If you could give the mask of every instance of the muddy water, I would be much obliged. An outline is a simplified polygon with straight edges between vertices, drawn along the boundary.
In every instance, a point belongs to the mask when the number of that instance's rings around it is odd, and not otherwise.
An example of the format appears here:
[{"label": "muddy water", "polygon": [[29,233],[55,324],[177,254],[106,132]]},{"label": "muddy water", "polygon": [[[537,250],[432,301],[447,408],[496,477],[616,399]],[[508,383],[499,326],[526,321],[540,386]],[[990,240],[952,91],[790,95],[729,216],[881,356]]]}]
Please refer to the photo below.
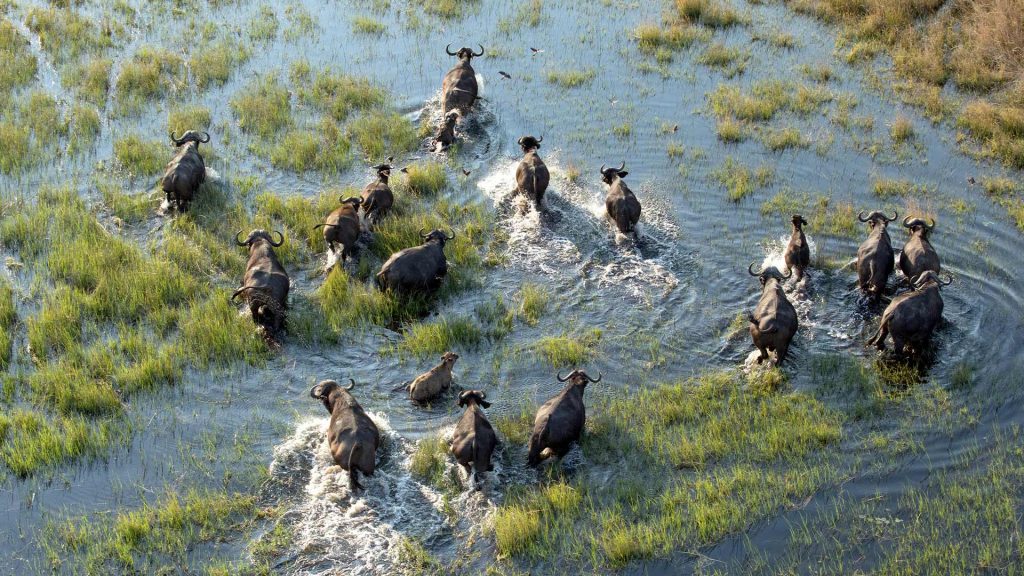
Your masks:
[{"label": "muddy water", "polygon": [[[408,10],[396,4],[379,13],[363,2],[301,2],[320,24],[318,32],[262,43],[225,86],[196,95],[181,90],[173,100],[208,105],[214,116],[214,169],[224,178],[255,174],[274,193],[313,195],[326,185],[363,184],[371,175],[362,167],[326,181],[270,168],[247,150],[251,140],[233,127],[231,144],[221,144],[223,127],[236,125],[226,101],[256,74],[304,58],[312,65],[373,78],[396,95],[398,107],[412,119],[439,118],[437,93],[442,75],[452,64],[443,46],[484,44],[489,55],[475,61],[486,101],[464,131],[464,143],[453,161],[452,199],[491,206],[506,240],[506,264],[487,271],[484,287],[441,306],[438,313],[458,314],[500,296],[509,303],[524,282],[537,283],[555,295],[538,327],[519,326],[502,342],[463,351],[455,372],[460,386],[485,388],[494,403],[491,414],[516,413],[523,401],[542,400],[559,389],[552,370],[527,350],[540,336],[603,330],[598,354],[585,368],[606,378],[587,393],[599,397],[712,369],[749,364],[753,349],[747,337],[727,338],[730,321],[756,304],[759,284],[745,272],[749,262],[780,265],[789,217],[761,216],[761,204],[782,190],[823,194],[861,209],[905,209],[904,199],[879,200],[869,191],[872,176],[907,178],[936,190],[915,202],[939,218],[933,242],[955,283],[943,291],[946,322],[935,338],[936,354],[924,377],[944,387],[958,363],[971,364],[977,385],[954,393],[955,403],[978,407],[979,431],[1019,421],[1017,382],[1024,366],[1024,327],[1020,313],[1024,288],[1017,274],[1024,238],[966,177],[1001,173],[996,166],[980,165],[956,151],[954,131],[865,88],[864,73],[833,58],[834,32],[777,6],[739,5],[753,17],[751,26],[716,33],[716,40],[753,51],[745,74],[731,80],[694,62],[700,47],[677,54],[667,77],[637,69],[643,61],[629,35],[637,23],[660,20],[660,4],[545,2],[540,25],[502,33],[498,22],[515,16],[516,6],[485,0],[459,20],[441,21],[421,15],[413,31]],[[434,363],[379,355],[396,334],[380,330],[344,340],[343,346],[309,349],[287,343],[266,369],[241,369],[212,374],[190,371],[183,386],[143,396],[130,407],[135,434],[107,460],[71,466],[52,479],[4,480],[0,572],[44,566],[33,536],[49,517],[87,515],[136,506],[161,487],[183,488],[202,471],[206,477],[231,471],[233,447],[265,460],[271,478],[263,496],[283,506],[296,540],[275,565],[281,572],[308,574],[391,574],[401,536],[420,538],[431,552],[450,560],[466,536],[480,531],[506,486],[528,477],[519,454],[503,454],[484,492],[464,491],[454,503],[412,478],[407,469],[416,440],[435,432],[450,433],[457,410],[444,402],[427,409],[412,406],[391,389]],[[834,137],[833,145],[770,153],[755,139],[729,146],[718,142],[704,96],[722,82],[748,86],[759,79],[784,77],[801,83],[800,65],[826,63],[838,72],[828,89],[858,97],[854,115],[875,116],[874,128],[854,138],[819,115],[777,118],[772,125],[795,124],[818,145]],[[802,322],[786,370],[796,388],[810,387],[809,360],[819,353],[874,357],[863,344],[877,325],[877,312],[860,304],[851,268],[818,266],[789,290]],[[379,471],[359,496],[349,494],[346,476],[333,468],[322,437],[328,414],[305,395],[310,384],[323,377],[356,378],[359,398],[386,436]],[[23,191],[47,181],[81,180],[112,157],[112,136],[130,128],[160,138],[166,113],[154,108],[140,119],[107,119],[96,153],[80,161],[0,182],[5,191]],[[644,210],[638,244],[617,235],[604,217],[599,165],[624,162]],[[553,174],[546,215],[521,208],[512,193],[519,135],[544,135],[542,154]],[[857,484],[862,493],[895,493],[950,461],[962,445],[985,441],[981,432],[925,445],[928,458],[908,457],[891,471]],[[729,155],[752,168],[765,163],[776,171],[773,184],[734,204],[710,174]],[[114,70],[142,44],[175,48],[180,43],[181,21],[143,15],[153,30],[116,49]],[[811,235],[812,261],[844,264],[854,258],[859,239]],[[917,142],[901,157],[892,152],[886,126],[899,112],[913,120]],[[219,26],[245,27],[258,6],[245,3],[200,12]],[[545,81],[549,70],[595,70],[593,81],[569,90]],[[789,51],[750,41],[751,33],[775,28],[794,34],[799,45]],[[351,18],[368,14],[388,25],[384,35],[352,35]],[[318,282],[313,270],[296,270],[297,290],[313,290]],[[43,65],[43,86],[66,95],[52,67]],[[753,538],[775,538],[783,527],[774,524],[751,532]],[[859,144],[879,140],[884,150],[874,160]],[[728,542],[711,554],[727,558],[743,551]],[[952,199],[964,199],[971,208],[960,214],[950,210]],[[687,147],[681,159],[665,153],[672,142]],[[125,180],[130,189],[147,190],[153,182]],[[459,511],[454,527],[444,516],[449,508]],[[629,124],[629,135],[616,135],[611,128]],[[244,557],[245,541],[228,544]],[[277,8],[282,30],[288,26],[282,6]],[[906,236],[892,229],[895,248]],[[159,216],[145,229],[158,234]],[[97,194],[83,183],[82,195]]]}]

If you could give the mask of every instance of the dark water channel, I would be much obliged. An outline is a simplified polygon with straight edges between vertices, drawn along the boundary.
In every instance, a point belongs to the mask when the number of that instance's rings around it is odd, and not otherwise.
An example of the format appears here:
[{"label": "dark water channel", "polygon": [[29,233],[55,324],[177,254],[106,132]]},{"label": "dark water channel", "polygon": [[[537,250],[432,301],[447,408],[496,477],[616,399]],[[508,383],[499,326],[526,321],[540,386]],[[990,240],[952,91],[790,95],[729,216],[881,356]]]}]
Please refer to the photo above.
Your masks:
[{"label": "dark water channel", "polygon": [[[943,387],[960,364],[970,364],[976,386],[955,392],[955,402],[982,406],[975,434],[925,445],[926,457],[910,454],[893,471],[845,487],[865,494],[900,491],[924,478],[993,428],[1020,422],[1018,383],[1024,367],[1024,329],[1019,266],[1024,236],[966,177],[1001,173],[958,152],[954,130],[865,88],[863,72],[834,58],[835,32],[778,6],[737,4],[753,18],[750,26],[716,32],[715,40],[752,50],[745,73],[733,79],[694,62],[701,47],[677,53],[666,77],[638,69],[653,58],[641,55],[630,35],[638,23],[659,21],[661,3],[544,2],[540,24],[503,32],[498,22],[515,18],[519,6],[484,0],[459,19],[443,20],[423,16],[419,29],[409,29],[410,10],[396,4],[377,12],[368,2],[302,1],[319,24],[318,33],[264,43],[226,85],[191,98],[212,110],[215,142],[219,125],[235,123],[226,101],[256,73],[298,60],[373,79],[398,97],[398,107],[412,118],[438,117],[438,88],[452,61],[443,46],[484,44],[488,55],[475,62],[486,99],[452,167],[452,200],[484,203],[498,214],[496,228],[508,237],[506,264],[487,270],[482,289],[462,294],[437,311],[454,315],[501,297],[511,303],[524,282],[539,284],[553,296],[538,326],[520,325],[500,343],[461,351],[455,376],[462,387],[483,387],[494,402],[491,414],[515,413],[525,401],[542,400],[558,390],[553,369],[528,350],[539,337],[602,329],[598,354],[584,368],[606,376],[586,393],[600,397],[717,369],[748,365],[754,350],[747,336],[727,337],[729,323],[756,304],[759,285],[745,272],[749,262],[781,264],[789,217],[761,214],[762,204],[780,192],[822,194],[860,209],[907,210],[907,198],[878,199],[870,190],[874,176],[908,179],[934,190],[912,203],[938,216],[933,241],[954,283],[943,291],[945,323],[935,339],[936,355],[924,378]],[[0,572],[18,573],[41,564],[33,534],[53,515],[84,515],[136,506],[149,490],[189,486],[190,469],[230,470],[230,459],[199,457],[205,444],[214,455],[230,452],[234,444],[261,455],[274,481],[271,499],[283,505],[296,537],[277,569],[301,574],[391,574],[400,536],[414,536],[442,558],[454,552],[457,535],[446,526],[440,494],[409,476],[408,461],[417,439],[452,427],[457,410],[447,402],[424,410],[390,390],[434,363],[380,355],[399,335],[379,328],[329,347],[309,349],[287,342],[265,369],[240,368],[213,374],[188,370],[183,386],[139,397],[129,408],[136,427],[130,443],[100,462],[70,466],[51,479],[5,480],[1,497]],[[754,138],[735,145],[719,142],[705,96],[722,82],[746,87],[767,77],[804,81],[799,66],[826,62],[838,72],[826,89],[857,96],[856,115],[875,116],[874,127],[859,136],[889,146],[874,159],[824,115],[783,116],[774,123],[796,125],[813,145],[772,153]],[[797,390],[811,387],[810,358],[824,354],[875,357],[864,343],[877,326],[877,313],[860,306],[851,268],[860,239],[811,233],[814,268],[806,281],[789,287],[802,324],[785,370]],[[322,377],[356,378],[361,402],[380,424],[387,438],[379,472],[354,499],[321,441],[328,414],[305,394],[311,384]],[[358,165],[338,181],[320,182],[268,167],[247,149],[248,136],[218,148],[212,168],[223,178],[257,174],[268,191],[313,196],[325,185],[363,184],[371,175]],[[554,175],[548,197],[554,219],[508,209],[518,152],[515,141],[523,134],[544,135],[542,154]],[[105,121],[98,151],[84,160],[0,181],[6,191],[23,191],[84,175],[111,156],[111,136],[129,127],[162,135],[164,115]],[[639,247],[616,235],[603,216],[604,189],[597,168],[624,161],[644,210]],[[771,165],[774,182],[735,204],[711,174],[728,155],[748,166]],[[465,518],[487,518],[504,485],[528,474],[520,465],[499,467],[490,493],[463,492],[455,506]],[[886,127],[899,112],[914,121],[917,143],[898,159],[892,151]],[[201,12],[220,26],[243,26],[257,6],[243,3]],[[177,24],[153,23],[154,34],[117,49],[122,58],[143,43],[174,47]],[[795,49],[777,49],[749,40],[753,31],[786,30],[799,40]],[[577,88],[563,88],[546,80],[548,71],[593,69],[595,77]],[[387,24],[383,35],[352,34],[351,18],[365,13]],[[311,270],[296,270],[296,290],[312,290],[321,280]],[[785,524],[770,524],[752,531],[751,538],[778,538]],[[710,553],[718,558],[742,553],[741,545],[727,543]],[[42,70],[44,86],[61,95],[59,75]],[[681,158],[666,153],[670,142],[686,147]],[[900,247],[907,235],[893,227],[893,244]],[[963,199],[971,209],[954,212],[955,199]]]}]

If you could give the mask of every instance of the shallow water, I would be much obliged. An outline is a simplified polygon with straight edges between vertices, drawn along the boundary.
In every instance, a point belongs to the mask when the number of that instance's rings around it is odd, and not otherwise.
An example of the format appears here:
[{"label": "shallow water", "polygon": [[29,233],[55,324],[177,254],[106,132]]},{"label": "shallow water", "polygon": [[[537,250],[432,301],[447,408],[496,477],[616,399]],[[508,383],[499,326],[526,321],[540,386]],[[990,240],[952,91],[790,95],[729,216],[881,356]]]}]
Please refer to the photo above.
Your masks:
[{"label": "shallow water", "polygon": [[[944,387],[958,363],[970,362],[977,385],[955,392],[956,402],[981,407],[977,431],[1020,422],[1018,377],[1024,367],[1023,284],[1017,272],[1024,237],[967,177],[1002,173],[1000,167],[979,164],[957,151],[953,131],[864,87],[863,72],[833,59],[834,31],[776,6],[740,4],[753,18],[752,25],[716,33],[716,40],[753,50],[746,73],[732,80],[693,62],[701,46],[677,54],[668,79],[636,69],[645,60],[628,36],[638,23],[659,20],[661,4],[545,2],[540,26],[503,33],[497,22],[516,13],[514,5],[484,0],[461,19],[442,21],[423,16],[423,28],[408,30],[408,11],[398,6],[373,13],[367,3],[305,0],[301,4],[321,22],[317,34],[263,43],[225,86],[197,95],[183,92],[168,99],[201,103],[213,111],[214,174],[229,178],[255,173],[270,192],[314,196],[324,185],[364,185],[371,171],[358,166],[335,182],[273,169],[247,150],[251,139],[235,129],[232,143],[222,146],[218,127],[235,122],[226,101],[256,73],[304,58],[312,65],[370,77],[394,93],[404,114],[440,119],[437,89],[451,63],[444,44],[484,44],[489,55],[474,61],[486,101],[465,129],[453,165],[453,200],[483,202],[497,214],[497,228],[507,236],[504,265],[488,270],[483,289],[461,295],[437,310],[455,314],[501,295],[509,303],[524,282],[538,283],[556,296],[537,327],[520,326],[498,345],[463,350],[455,371],[459,386],[487,389],[492,415],[517,413],[524,400],[542,401],[560,388],[552,368],[525,351],[541,336],[601,328],[600,352],[585,368],[606,378],[586,394],[604,396],[717,368],[744,366],[754,358],[749,336],[724,337],[731,320],[755,306],[760,285],[745,272],[750,262],[780,266],[789,217],[761,216],[761,204],[783,189],[821,193],[863,209],[905,210],[904,199],[881,201],[869,191],[872,176],[905,178],[937,189],[916,204],[937,214],[939,223],[932,240],[955,283],[943,290],[945,324],[935,337],[936,357],[925,377]],[[193,448],[204,441],[219,455],[243,429],[247,447],[266,462],[272,482],[265,497],[283,506],[297,536],[275,569],[294,574],[392,574],[400,536],[414,537],[443,559],[456,555],[461,537],[485,524],[504,487],[527,475],[520,454],[504,454],[483,492],[466,489],[452,505],[460,514],[455,530],[445,519],[441,494],[412,478],[407,468],[416,439],[438,432],[449,433],[458,412],[453,399],[422,409],[391,389],[434,364],[434,359],[400,361],[379,351],[398,335],[381,329],[334,347],[307,349],[288,342],[266,369],[238,369],[217,375],[190,371],[178,388],[143,395],[129,407],[136,433],[106,460],[69,466],[53,479],[4,480],[0,572],[18,572],[43,565],[33,535],[51,516],[92,514],[138,505],[154,487],[187,485],[190,472],[201,466],[228,470],[231,461],[196,462]],[[857,95],[856,115],[874,115],[875,128],[859,137],[889,145],[886,124],[899,113],[913,119],[919,146],[900,159],[889,148],[874,159],[824,116],[783,116],[772,125],[794,124],[818,143],[835,133],[832,147],[769,152],[755,138],[729,146],[718,141],[705,96],[722,82],[745,87],[763,78],[800,78],[800,64],[826,62],[839,73],[828,89]],[[852,268],[813,266],[805,280],[787,285],[801,324],[786,370],[797,389],[810,386],[808,359],[820,353],[875,357],[863,344],[876,328],[878,313],[859,304]],[[354,378],[360,383],[357,395],[387,437],[378,473],[357,497],[349,494],[346,475],[336,472],[321,437],[329,416],[304,393],[312,382],[325,377]],[[106,119],[96,152],[79,161],[0,181],[4,192],[25,192],[43,182],[80,181],[82,195],[97,197],[86,176],[112,157],[111,137],[129,128],[161,138],[166,113],[151,106],[143,117]],[[857,493],[896,493],[952,460],[963,445],[986,441],[978,431],[953,439],[939,438],[925,446],[928,458],[909,454],[889,473],[857,480]],[[603,215],[604,190],[597,167],[626,161],[628,182],[643,204],[639,244],[618,235]],[[519,135],[544,135],[541,153],[552,173],[545,215],[522,207],[513,194]],[[728,155],[751,167],[769,163],[775,170],[774,184],[735,204],[709,173]],[[148,16],[152,34],[136,34],[115,51],[115,65],[145,43],[174,48],[182,23]],[[860,239],[809,234],[813,262],[852,262]],[[244,3],[200,11],[206,21],[245,27],[258,5]],[[773,27],[795,34],[801,45],[786,51],[750,42],[750,32]],[[563,89],[544,80],[548,70],[595,69],[594,81],[577,88]],[[389,27],[382,36],[351,34],[351,18],[370,13]],[[41,85],[59,97],[68,97],[52,65],[41,65]],[[311,291],[319,281],[312,270],[293,270],[294,290]],[[753,540],[777,538],[784,521],[750,531]],[[708,555],[725,559],[744,552],[738,543],[724,543]],[[974,207],[964,215],[952,212],[948,201],[960,197]],[[665,151],[671,141],[687,147],[683,158],[672,159]],[[890,231],[895,249],[907,238],[896,225]],[[144,231],[155,234],[163,218],[155,214]],[[147,189],[152,181],[126,181],[131,190]],[[651,342],[664,359],[651,368]],[[626,122],[632,126],[628,137],[611,132]],[[661,124],[678,125],[678,132],[662,134]],[[577,181],[567,179],[571,167],[581,172]]]}]

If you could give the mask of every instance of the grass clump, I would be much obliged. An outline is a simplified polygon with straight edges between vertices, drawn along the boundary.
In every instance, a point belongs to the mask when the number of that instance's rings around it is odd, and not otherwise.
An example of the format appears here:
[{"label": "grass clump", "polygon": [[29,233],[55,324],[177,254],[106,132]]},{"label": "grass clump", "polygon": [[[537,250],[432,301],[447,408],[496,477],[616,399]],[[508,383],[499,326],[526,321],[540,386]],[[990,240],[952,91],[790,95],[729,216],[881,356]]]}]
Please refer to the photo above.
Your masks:
[{"label": "grass clump", "polygon": [[912,139],[915,134],[912,122],[904,116],[898,116],[889,127],[890,136],[895,144],[902,144]]},{"label": "grass clump", "polygon": [[210,110],[206,106],[192,104],[173,108],[168,111],[167,126],[168,133],[175,133],[179,136],[188,130],[204,131],[209,129],[212,122],[212,118]]},{"label": "grass clump", "polygon": [[166,50],[147,46],[139,49],[131,59],[122,65],[115,91],[115,98],[122,110],[128,113],[138,112],[144,104],[169,92],[173,92],[182,87],[181,80],[184,76],[183,61],[180,56]]},{"label": "grass clump", "polygon": [[248,35],[251,40],[255,42],[260,42],[273,40],[277,34],[279,26],[279,21],[275,11],[271,5],[267,4],[263,4],[259,6],[256,14],[250,21],[248,27]]},{"label": "grass clump", "polygon": [[685,21],[699,24],[711,28],[727,28],[739,25],[745,25],[749,23],[749,19],[740,13],[728,2],[721,0],[675,0],[675,6],[678,17]]},{"label": "grass clump", "polygon": [[419,144],[419,140],[416,130],[411,121],[401,114],[391,111],[374,110],[355,119],[347,126],[348,133],[353,141],[363,152],[365,158],[376,159],[403,154],[415,150]]},{"label": "grass clump", "polygon": [[600,329],[593,329],[577,334],[566,333],[559,336],[549,336],[541,338],[532,346],[533,352],[543,359],[553,367],[575,367],[592,358],[596,351],[603,334]]},{"label": "grass clump", "polygon": [[289,90],[273,75],[267,75],[255,79],[244,89],[230,101],[230,106],[238,118],[241,130],[266,138],[270,138],[292,123]]},{"label": "grass clump", "polygon": [[462,317],[448,318],[442,315],[439,320],[428,324],[420,323],[414,324],[405,331],[401,340],[393,351],[406,353],[418,358],[424,358],[438,355],[449,350],[463,350],[478,347],[485,338],[484,331],[469,317]]},{"label": "grass clump", "polygon": [[26,12],[25,24],[33,32],[39,36],[41,47],[56,63],[61,65],[78,60],[83,55],[99,55],[113,44],[112,32],[108,29],[101,29],[94,21],[75,10],[53,8],[31,7]]},{"label": "grass clump", "polygon": [[101,120],[98,110],[94,107],[82,105],[75,105],[71,111],[70,120],[68,152],[74,154],[92,147],[101,131]]},{"label": "grass clump", "polygon": [[540,319],[546,312],[551,295],[541,286],[534,284],[524,284],[520,291],[519,297],[521,302],[519,307],[518,316],[530,326],[534,326],[538,324]]},{"label": "grass clump", "polygon": [[934,190],[923,184],[917,184],[908,180],[884,178],[879,178],[875,177],[872,183],[872,192],[877,196],[884,199],[893,197],[922,196],[926,196],[931,194]]},{"label": "grass clump", "polygon": [[671,24],[665,27],[650,23],[639,25],[634,32],[640,51],[647,54],[656,54],[661,50],[677,51],[689,47],[697,42],[705,42],[710,40],[712,33],[706,29],[686,23]]},{"label": "grass clump", "polygon": [[510,34],[524,27],[536,28],[541,22],[543,15],[543,4],[542,0],[529,0],[529,2],[525,2],[518,7],[514,15],[508,18],[503,18],[498,21],[498,30],[506,34]]},{"label": "grass clump", "polygon": [[153,140],[145,140],[137,134],[130,133],[115,140],[113,147],[115,157],[124,169],[135,176],[153,175],[161,171],[170,159],[170,152],[166,144]]},{"label": "grass clump", "polygon": [[328,114],[337,121],[344,121],[353,111],[366,110],[381,106],[385,103],[385,94],[384,90],[374,85],[366,79],[328,72],[322,72],[317,75],[309,89],[304,89],[301,93],[303,99]]},{"label": "grass clump", "polygon": [[362,34],[377,35],[383,34],[386,30],[386,26],[381,22],[373,18],[365,16],[355,16],[352,21],[352,28],[354,32]]},{"label": "grass clump", "polygon": [[753,170],[741,164],[730,156],[725,159],[722,165],[710,173],[712,178],[726,188],[729,201],[737,202],[751,194],[758,188],[762,188],[770,185],[774,178],[774,171],[766,164]]},{"label": "grass clump", "polygon": [[234,69],[246,62],[251,57],[251,51],[243,44],[232,38],[228,38],[200,46],[190,57],[190,67],[195,78],[197,87],[201,90],[213,86],[219,86],[226,83]]},{"label": "grass clump", "polygon": [[0,459],[9,470],[19,477],[25,477],[42,468],[55,466],[66,461],[99,455],[117,432],[109,423],[103,423],[97,427],[88,425],[83,417],[57,417],[47,416],[35,411],[16,408],[8,412],[0,413]]},{"label": "grass clump", "polygon": [[791,148],[805,148],[809,147],[810,143],[801,133],[797,128],[791,127],[787,127],[779,130],[769,130],[762,133],[762,141],[767,148],[772,151],[779,151]]},{"label": "grass clump", "polygon": [[468,9],[478,4],[478,0],[415,0],[422,8],[426,13],[448,19],[455,18],[462,15]]},{"label": "grass clump", "polygon": [[5,64],[0,71],[0,91],[5,94],[10,94],[19,88],[28,84],[34,79],[37,69],[37,60],[31,53],[29,41],[21,35],[15,26],[5,18],[1,18],[0,23],[0,56]]},{"label": "grass clump", "polygon": [[65,85],[73,86],[78,95],[89,103],[101,108],[105,107],[110,85],[110,78],[112,66],[112,59],[99,57],[69,67],[62,76],[62,80]]},{"label": "grass clump", "polygon": [[407,169],[405,180],[399,182],[399,191],[406,190],[418,196],[434,196],[447,185],[447,175],[443,164],[430,160],[410,165]]},{"label": "grass clump", "polygon": [[710,67],[721,69],[723,73],[728,79],[744,72],[746,67],[747,62],[751,56],[751,51],[727,46],[721,43],[714,43],[707,48],[697,59],[698,63],[706,65]]},{"label": "grass clump", "polygon": [[549,83],[557,85],[564,88],[573,88],[588,84],[595,78],[597,74],[595,70],[591,69],[583,70],[552,70],[547,73],[546,78]]}]

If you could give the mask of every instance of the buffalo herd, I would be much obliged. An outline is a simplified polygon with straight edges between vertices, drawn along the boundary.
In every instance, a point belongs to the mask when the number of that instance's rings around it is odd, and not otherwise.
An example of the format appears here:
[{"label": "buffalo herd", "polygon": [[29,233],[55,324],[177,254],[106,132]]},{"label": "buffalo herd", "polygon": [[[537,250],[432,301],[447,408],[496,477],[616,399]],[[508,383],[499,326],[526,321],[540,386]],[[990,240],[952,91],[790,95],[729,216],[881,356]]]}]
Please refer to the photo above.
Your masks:
[{"label": "buffalo herd", "polygon": [[[907,217],[901,222],[911,236],[899,253],[898,264],[910,288],[892,298],[882,314],[878,332],[868,343],[882,350],[890,336],[897,354],[920,354],[941,320],[943,305],[940,289],[953,279],[940,280],[940,260],[929,239],[936,221]],[[792,216],[792,234],[783,254],[786,273],[771,265],[755,271],[752,263],[747,272],[760,280],[761,295],[754,310],[748,314],[750,335],[759,354],[755,361],[760,364],[774,351],[777,365],[785,360],[799,325],[797,312],[783,287],[790,278],[803,279],[812,263],[804,228],[809,223],[799,214]],[[347,387],[326,379],[310,389],[310,397],[321,400],[331,416],[326,435],[334,463],[348,472],[351,489],[361,488],[358,475],[374,475],[380,431],[352,394],[354,379]],[[235,243],[248,249],[249,256],[241,286],[232,294],[247,302],[253,320],[272,337],[285,327],[290,279],[274,250],[284,243],[284,234],[255,228],[243,241],[239,230]],[[578,368],[557,380],[566,386],[537,410],[528,444],[527,464],[533,468],[552,456],[562,457],[581,439],[586,417],[583,395],[587,384],[601,382]],[[343,263],[354,254],[362,232],[378,226],[394,205],[395,197],[389,185],[393,157],[373,167],[377,177],[363,188],[361,196],[339,198],[339,204],[315,229],[321,229],[328,250]],[[449,269],[444,249],[455,233],[420,230],[421,244],[397,251],[384,262],[376,276],[378,288],[404,297],[428,294],[440,288]],[[491,458],[500,441],[483,411],[491,406],[484,391],[472,389],[460,393],[456,404],[465,410],[455,427],[450,449],[454,459],[479,481],[493,468]],[[442,121],[430,146],[440,152],[456,142],[456,125],[470,114],[480,95],[472,58],[484,55],[483,45],[478,52],[466,47],[454,52],[448,46],[445,51],[459,61],[444,77],[441,94]],[[868,236],[857,251],[856,268],[859,289],[870,303],[877,304],[885,292],[896,261],[887,226],[899,217],[875,211],[858,215],[859,221],[868,225]],[[170,135],[177,151],[161,179],[168,205],[184,213],[205,179],[205,165],[198,146],[211,140],[209,134],[189,130],[179,138]],[[606,187],[606,214],[620,234],[639,240],[637,226],[641,213],[641,203],[625,182],[625,161],[619,168],[601,166],[600,177]],[[527,135],[517,141],[523,153],[515,174],[516,192],[542,212],[551,174],[538,153],[543,139]],[[402,387],[416,404],[432,402],[453,387],[453,368],[459,356],[450,350],[441,357],[441,362]]]}]

